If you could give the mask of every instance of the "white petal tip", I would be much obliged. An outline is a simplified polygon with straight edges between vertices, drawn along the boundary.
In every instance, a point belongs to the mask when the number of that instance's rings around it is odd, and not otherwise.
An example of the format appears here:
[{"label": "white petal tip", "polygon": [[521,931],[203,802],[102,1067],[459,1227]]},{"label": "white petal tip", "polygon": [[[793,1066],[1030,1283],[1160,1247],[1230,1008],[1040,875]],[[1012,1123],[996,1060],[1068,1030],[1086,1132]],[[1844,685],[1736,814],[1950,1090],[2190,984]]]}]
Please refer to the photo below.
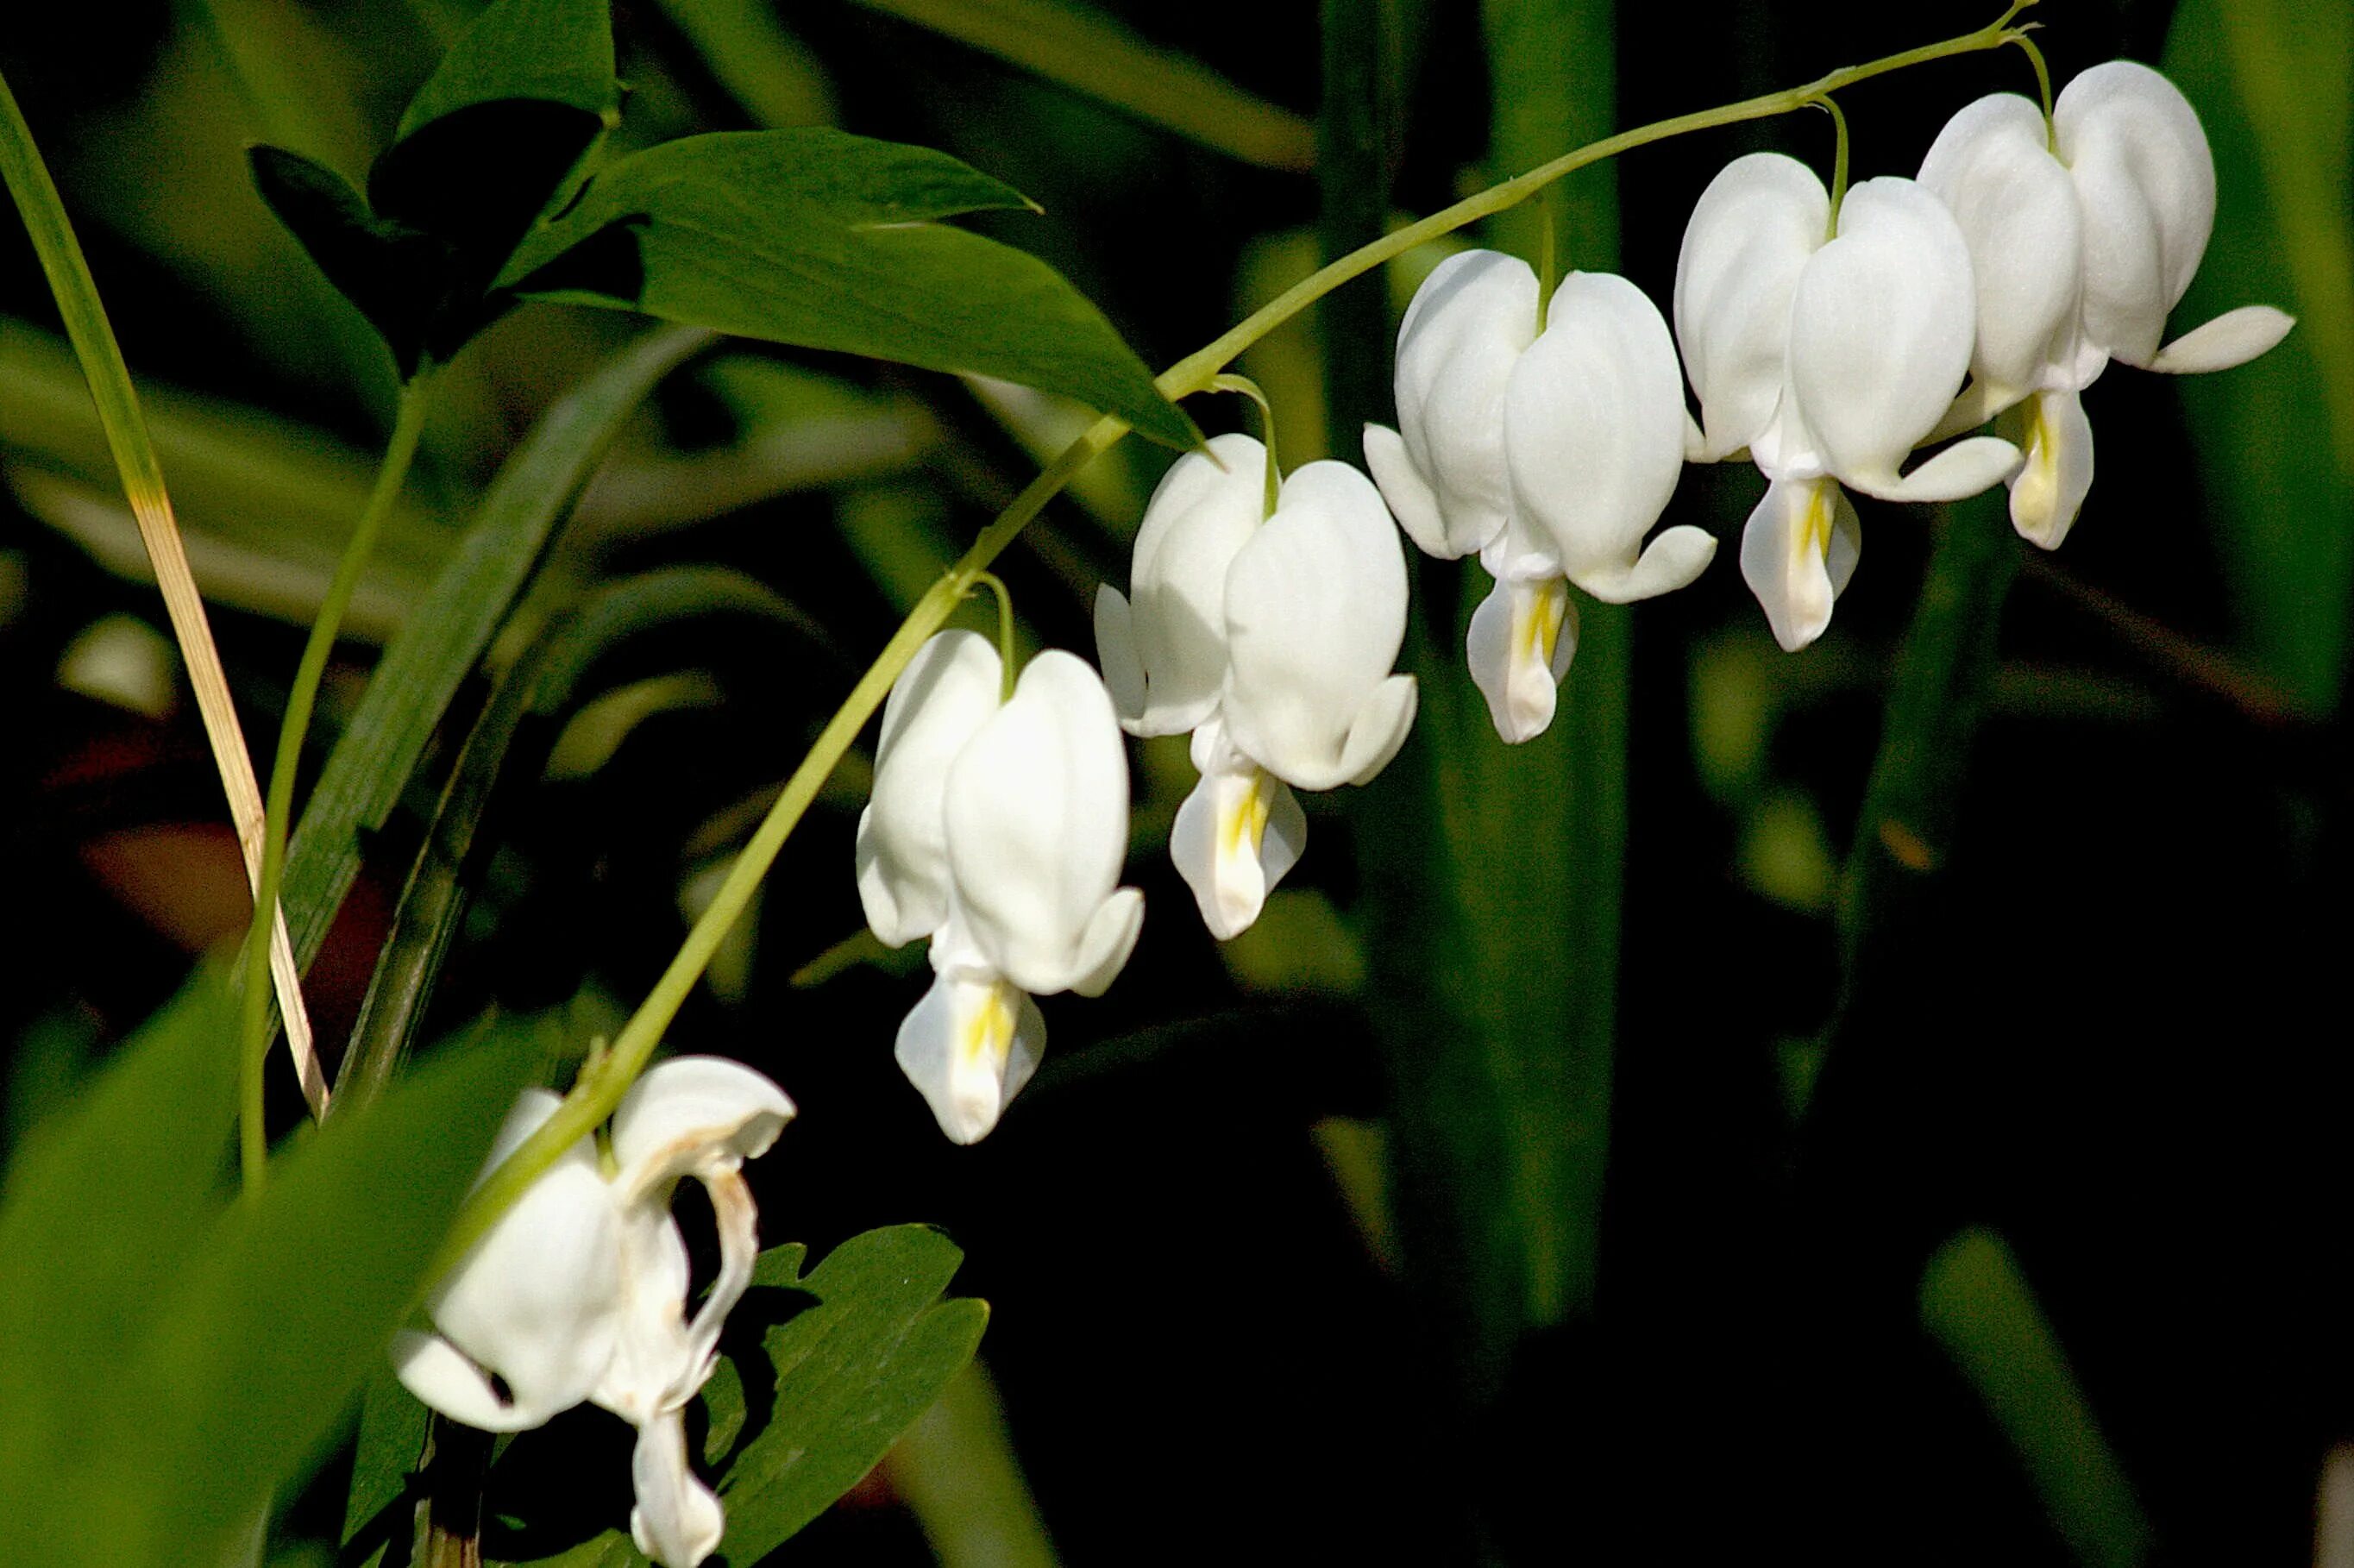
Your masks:
[{"label": "white petal tip", "polygon": [[1132,608],[1126,597],[1109,584],[1099,585],[1094,609],[1094,624],[1103,680],[1124,728],[1134,734],[1143,716],[1147,699],[1147,677],[1135,640]]},{"label": "white petal tip", "polygon": [[1609,603],[1624,604],[1658,596],[1688,586],[1710,565],[1719,542],[1704,529],[1681,524],[1657,535],[1630,567],[1581,572],[1573,577],[1579,587],[1597,599]]},{"label": "white petal tip", "polygon": [[1411,728],[1417,704],[1418,689],[1414,676],[1402,673],[1386,678],[1366,701],[1350,729],[1340,765],[1347,782],[1360,786],[1370,781],[1396,756]]},{"label": "white petal tip", "polygon": [[2207,373],[2233,367],[2254,359],[2280,343],[2296,324],[2296,318],[2272,306],[2252,305],[2233,310],[2200,326],[2159,350],[2147,368],[2168,374]]},{"label": "white petal tip", "polygon": [[1439,558],[1451,558],[1463,553],[1450,544],[1435,491],[1416,467],[1400,434],[1388,427],[1369,423],[1364,429],[1363,441],[1367,468],[1389,510],[1405,534],[1425,553]]},{"label": "white petal tip", "polygon": [[1994,437],[1975,437],[1958,442],[1940,451],[1908,474],[1858,481],[1855,487],[1882,499],[1901,502],[1936,503],[1955,501],[1982,493],[2017,473],[2024,456],[2014,443]]}]

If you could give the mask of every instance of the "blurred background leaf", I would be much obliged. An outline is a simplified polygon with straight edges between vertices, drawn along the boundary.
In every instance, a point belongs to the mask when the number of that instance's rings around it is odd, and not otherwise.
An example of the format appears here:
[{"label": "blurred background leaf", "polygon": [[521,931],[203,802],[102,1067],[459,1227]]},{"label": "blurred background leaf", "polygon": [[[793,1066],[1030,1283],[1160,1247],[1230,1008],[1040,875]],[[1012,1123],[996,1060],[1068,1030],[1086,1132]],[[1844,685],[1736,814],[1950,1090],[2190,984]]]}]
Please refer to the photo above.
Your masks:
[{"label": "blurred background leaf", "polygon": [[2340,702],[2349,653],[2349,617],[2354,614],[2354,10],[2258,0],[2187,0],[2168,35],[2164,65],[2199,109],[2218,164],[2216,227],[2206,263],[2173,319],[2177,332],[2246,302],[2273,302],[2298,318],[2298,326],[2276,350],[2228,375],[2179,378],[2190,434],[2210,471],[2222,475],[2253,462],[2263,478],[2202,485],[2201,500],[2221,531],[2221,556],[2240,619],[2239,640],[2271,675],[2313,712],[2329,711]]}]

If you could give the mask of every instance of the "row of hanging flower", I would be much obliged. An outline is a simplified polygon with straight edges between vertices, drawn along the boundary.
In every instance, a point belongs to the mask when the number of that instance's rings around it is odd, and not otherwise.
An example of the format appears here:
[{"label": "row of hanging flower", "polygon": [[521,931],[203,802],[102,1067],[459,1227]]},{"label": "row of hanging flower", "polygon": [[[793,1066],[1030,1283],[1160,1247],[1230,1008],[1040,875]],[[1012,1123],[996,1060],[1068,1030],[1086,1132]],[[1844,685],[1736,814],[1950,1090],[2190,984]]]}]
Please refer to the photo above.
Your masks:
[{"label": "row of hanging flower", "polygon": [[[1172,466],[1140,524],[1129,597],[1104,587],[1095,618],[1102,674],[1068,652],[1043,652],[1014,678],[988,638],[949,630],[919,650],[886,702],[872,800],[856,834],[857,885],[872,930],[890,947],[927,938],[936,980],[899,1027],[896,1057],[952,1139],[983,1138],[1038,1064],[1045,1034],[1035,995],[1101,993],[1126,963],[1142,927],[1142,895],[1119,884],[1129,806],[1123,736],[1189,734],[1200,781],[1174,818],[1171,853],[1214,936],[1239,934],[1304,849],[1307,821],[1294,792],[1369,781],[1400,750],[1416,710],[1414,678],[1392,673],[1407,614],[1406,572],[1391,518],[1432,556],[1478,555],[1497,585],[1468,628],[1469,669],[1508,742],[1543,731],[1577,641],[1570,587],[1619,603],[1681,588],[1710,564],[1715,539],[1686,525],[1649,539],[1685,464],[1747,453],[1771,483],[1744,532],[1741,568],[1785,649],[1819,637],[1857,560],[1858,524],[1846,488],[1893,501],[1949,501],[2008,482],[2019,532],[2046,548],[2061,542],[2091,483],[2091,436],[2077,397],[2111,359],[2163,371],[2221,369],[2263,353],[2291,323],[2269,307],[2237,310],[2161,348],[2164,318],[2187,288],[2212,227],[2213,165],[2193,110],[2153,70],[2117,61],[2077,78],[2052,113],[2002,94],[1956,115],[1914,179],[1870,179],[1838,197],[1800,163],[1770,154],[1735,160],[1700,198],[1679,257],[1673,338],[1656,306],[1621,277],[1573,272],[1544,300],[1528,265],[1490,251],[1458,254],[1431,273],[1403,321],[1395,365],[1399,429],[1366,430],[1366,474],[1328,460],[1280,477],[1262,442],[1224,434]],[[741,1162],[769,1147],[794,1107],[762,1074],[716,1057],[682,1057],[652,1069],[620,1103],[604,1144],[585,1137],[474,1246],[433,1299],[434,1334],[404,1333],[395,1350],[401,1380],[434,1410],[486,1431],[521,1431],[587,1400],[635,1423],[633,1537],[656,1563],[693,1568],[719,1545],[724,1510],[687,1463],[683,1411],[710,1374],[722,1322],[749,1281],[758,1237]],[[687,1256],[670,1203],[683,1177],[705,1182],[719,1229],[719,1276],[690,1317]],[[555,1111],[556,1096],[533,1090],[518,1104],[491,1158],[493,1166]],[[1970,436],[1903,472],[1912,452],[2004,416],[2021,440]]]},{"label": "row of hanging flower", "polygon": [[[1176,461],[1150,501],[1136,537],[1129,596],[1105,585],[1095,607],[1101,677],[1070,652],[1046,652],[1010,683],[995,647],[972,631],[940,632],[910,662],[886,704],[873,796],[856,835],[857,884],[871,928],[889,947],[928,937],[935,982],[898,1029],[896,1059],[955,1141],[982,1138],[1037,1065],[1045,1034],[1034,995],[1101,992],[1126,961],[1142,923],[1141,894],[1118,885],[1128,829],[1127,772],[1120,736],[1186,734],[1199,781],[1175,815],[1170,852],[1214,937],[1242,932],[1304,849],[1308,823],[1294,792],[1368,782],[1401,747],[1416,709],[1414,677],[1390,673],[1405,633],[1407,577],[1391,519],[1432,556],[1477,556],[1496,584],[1468,625],[1469,667],[1504,741],[1525,741],[1547,728],[1577,641],[1571,587],[1619,604],[1681,588],[1710,565],[1717,541],[1692,525],[1651,534],[1687,463],[1747,455],[1770,483],[1743,532],[1740,568],[1786,651],[1819,637],[1857,563],[1861,533],[1848,489],[1892,501],[1951,502],[2007,482],[2017,531],[2048,549],[2066,535],[2093,479],[2092,436],[2078,396],[2112,360],[2168,373],[2223,369],[2264,353],[2293,324],[2279,310],[2249,305],[2160,347],[2167,314],[2188,288],[2213,226],[2214,165],[2194,110],[2148,67],[2117,60],[2081,74],[2046,114],[2014,94],[1979,99],[1945,126],[1914,179],[1875,177],[1838,196],[1797,160],[1762,153],[1729,164],[1699,198],[1678,258],[1671,331],[1650,299],[1620,276],[1573,271],[1545,299],[1528,264],[1490,250],[1458,253],[1433,270],[1405,313],[1394,362],[1398,429],[1366,429],[1366,475],[1339,461],[1311,461],[1278,482],[1271,452],[1247,435],[1225,434]],[[1906,471],[1913,453],[1992,419],[2008,433],[1957,440]]]}]

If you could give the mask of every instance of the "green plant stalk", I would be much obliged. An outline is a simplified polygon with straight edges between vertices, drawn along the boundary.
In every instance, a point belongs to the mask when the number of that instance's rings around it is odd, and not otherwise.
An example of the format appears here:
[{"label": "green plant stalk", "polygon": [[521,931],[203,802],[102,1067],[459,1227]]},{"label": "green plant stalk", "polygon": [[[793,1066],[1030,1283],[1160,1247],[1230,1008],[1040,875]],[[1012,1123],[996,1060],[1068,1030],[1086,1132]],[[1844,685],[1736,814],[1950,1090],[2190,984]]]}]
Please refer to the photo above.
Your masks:
[{"label": "green plant stalk", "polygon": [[[793,829],[922,643],[943,624],[1002,551],[1080,471],[1128,432],[1127,422],[1107,414],[1068,446],[983,530],[963,557],[925,593],[819,736],[665,970],[600,1061],[584,1072],[557,1111],[480,1184],[448,1236],[433,1278],[452,1266],[566,1150],[608,1118],[647,1061],[720,944],[745,910]],[[1829,91],[1915,65],[2006,47],[2022,35],[2009,23],[2036,0],[2017,0],[1996,21],[1971,33],[1829,73],[1805,85],[1645,125],[1584,146],[1451,206],[1325,266],[1157,377],[1156,387],[1173,401],[1207,390],[1235,357],[1327,293],[1425,242],[1511,208],[1578,168],[1668,138],[1791,112]]]},{"label": "green plant stalk", "polygon": [[1922,1325],[1965,1373],[2019,1455],[2052,1521],[2079,1562],[2095,1568],[2128,1568],[2147,1559],[2155,1534],[2117,1456],[2101,1429],[2055,1332],[2010,1248],[1997,1233],[1975,1225],[1950,1238],[1929,1260],[1919,1285],[1918,1303]]},{"label": "green plant stalk", "polygon": [[2001,614],[2025,548],[2011,528],[1999,492],[1944,507],[1918,604],[1892,674],[1881,737],[1840,884],[1837,914],[1843,987],[1831,1033],[1835,1046],[1877,953],[1901,936],[1904,915],[1931,886],[1950,846],[1967,760],[1995,665]]},{"label": "green plant stalk", "polygon": [[1316,148],[1311,129],[1299,117],[1245,92],[1190,58],[1155,48],[1092,9],[1047,0],[856,0],[859,4],[940,33],[1243,162],[1274,169],[1305,172],[1315,164]]},{"label": "green plant stalk", "polygon": [[372,491],[345,549],[302,652],[281,725],[265,805],[263,852],[254,920],[249,933],[240,1023],[239,1142],[242,1181],[248,1193],[259,1192],[266,1180],[268,1147],[264,1111],[264,1069],[270,1040],[269,992],[250,978],[261,972],[261,959],[270,940],[284,867],[295,778],[319,687],[347,609],[413,461],[424,422],[431,370],[423,366],[402,388],[396,422]]},{"label": "green plant stalk", "polygon": [[172,512],[161,470],[124,359],[55,185],[5,79],[0,79],[0,173],[27,227],[87,383],[157,581],[203,722],[257,902],[256,926],[264,931],[268,967],[287,1022],[290,1049],[315,1110],[323,1107],[323,1081],[317,1067],[291,943],[274,895],[262,895],[265,815],[261,795],[221,662]]},{"label": "green plant stalk", "polygon": [[[1384,0],[1320,0],[1320,92],[1318,123],[1319,244],[1322,260],[1337,262],[1382,239],[1392,208],[1385,108],[1384,36],[1396,25]],[[1362,431],[1368,423],[1390,417],[1392,386],[1386,355],[1370,350],[1394,342],[1385,281],[1373,275],[1337,289],[1318,304],[1315,336],[1321,344],[1327,449],[1331,455],[1352,459],[1361,456]]]}]

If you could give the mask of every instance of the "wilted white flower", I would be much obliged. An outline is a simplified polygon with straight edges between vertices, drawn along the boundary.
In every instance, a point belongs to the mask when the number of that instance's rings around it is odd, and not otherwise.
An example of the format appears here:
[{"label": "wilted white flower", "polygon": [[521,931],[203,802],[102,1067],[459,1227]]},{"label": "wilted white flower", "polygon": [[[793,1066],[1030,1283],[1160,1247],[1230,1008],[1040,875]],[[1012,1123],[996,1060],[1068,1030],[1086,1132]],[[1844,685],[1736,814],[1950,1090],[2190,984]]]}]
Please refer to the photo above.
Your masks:
[{"label": "wilted white flower", "polygon": [[1970,363],[1975,297],[1968,250],[1950,213],[1914,182],[1892,177],[1864,181],[1847,192],[1832,236],[1829,196],[1811,170],[1778,154],[1737,158],[1713,179],[1695,207],[1679,257],[1674,313],[1686,368],[1702,407],[1697,460],[1716,461],[1745,447],[1771,485],[1744,530],[1742,570],[1784,649],[1797,650],[1820,635],[1855,564],[1861,535],[1841,485],[1893,501],[1948,501],[1977,493],[2004,478],[2020,460],[2017,447],[1988,436],[1960,441],[1904,474],[1900,468],[1946,412]]},{"label": "wilted white flower", "polygon": [[984,1137],[1037,1066],[1045,1031],[1034,994],[1099,995],[1127,961],[1141,926],[1141,893],[1117,885],[1126,846],[1129,800],[1126,761],[1111,702],[1095,672],[1072,654],[1050,650],[1030,662],[1010,698],[1001,702],[1002,669],[997,649],[975,632],[937,633],[907,666],[886,704],[873,800],[860,821],[855,852],[860,892],[872,929],[889,946],[928,936],[935,983],[900,1025],[895,1055],[950,1139],[967,1144]]},{"label": "wilted white flower", "polygon": [[1129,600],[1108,584],[1097,592],[1098,652],[1124,726],[1140,736],[1192,731],[1191,755],[1202,779],[1178,810],[1171,852],[1212,933],[1224,940],[1248,927],[1304,847],[1308,825],[1292,789],[1323,789],[1369,780],[1394,756],[1413,721],[1414,679],[1391,673],[1404,633],[1407,596],[1403,558],[1382,496],[1359,471],[1333,461],[1307,463],[1282,482],[1273,513],[1265,516],[1264,446],[1245,435],[1225,435],[1177,461],[1156,491],[1139,530]]},{"label": "wilted white flower", "polygon": [[1559,282],[1537,332],[1538,279],[1521,260],[1477,249],[1442,261],[1417,292],[1401,325],[1394,374],[1400,429],[1368,426],[1364,439],[1368,466],[1404,529],[1426,552],[1444,558],[1476,551],[1498,586],[1475,613],[1466,641],[1470,669],[1503,738],[1522,742],[1548,727],[1575,646],[1576,624],[1568,582],[1606,602],[1627,602],[1684,587],[1712,557],[1716,541],[1698,527],[1671,527],[1643,546],[1674,489],[1683,461],[1685,418],[1675,346],[1657,309],[1634,285],[1612,274],[1573,272]]},{"label": "wilted white flower", "polygon": [[[428,1305],[437,1333],[402,1332],[393,1349],[400,1381],[427,1405],[462,1424],[498,1433],[528,1429],[588,1399],[637,1425],[631,1531],[639,1549],[667,1568],[694,1568],[716,1549],[725,1530],[720,1501],[687,1466],[682,1412],[710,1375],[724,1319],[748,1286],[758,1252],[757,1214],[740,1164],[770,1148],[794,1107],[762,1074],[725,1058],[686,1055],[653,1066],[626,1093],[610,1123],[615,1173],[609,1180],[588,1137],[568,1150],[460,1261]],[[705,1184],[718,1228],[719,1271],[699,1308],[687,1316],[688,1257],[670,1204],[677,1181],[690,1175]],[[559,1097],[539,1089],[525,1091],[506,1119],[484,1169],[494,1169],[557,1109]]]},{"label": "wilted white flower", "polygon": [[2238,308],[2160,347],[2167,315],[2187,290],[2211,233],[2216,193],[2212,158],[2194,110],[2176,87],[2150,68],[2120,59],[2084,71],[2060,95],[2049,127],[2037,105],[2012,94],[1988,95],[1964,108],[1946,124],[1923,163],[1919,181],[1953,211],[1968,247],[1976,280],[1977,332],[1972,386],[1946,423],[1960,429],[2027,401],[2025,463],[2011,480],[2010,514],[2020,534],[2045,548],[2057,547],[2072,525],[2094,477],[2092,434],[2078,397],[2112,359],[2164,372],[2211,371],[2239,365],[2271,348],[2295,323],[2268,305]]}]

